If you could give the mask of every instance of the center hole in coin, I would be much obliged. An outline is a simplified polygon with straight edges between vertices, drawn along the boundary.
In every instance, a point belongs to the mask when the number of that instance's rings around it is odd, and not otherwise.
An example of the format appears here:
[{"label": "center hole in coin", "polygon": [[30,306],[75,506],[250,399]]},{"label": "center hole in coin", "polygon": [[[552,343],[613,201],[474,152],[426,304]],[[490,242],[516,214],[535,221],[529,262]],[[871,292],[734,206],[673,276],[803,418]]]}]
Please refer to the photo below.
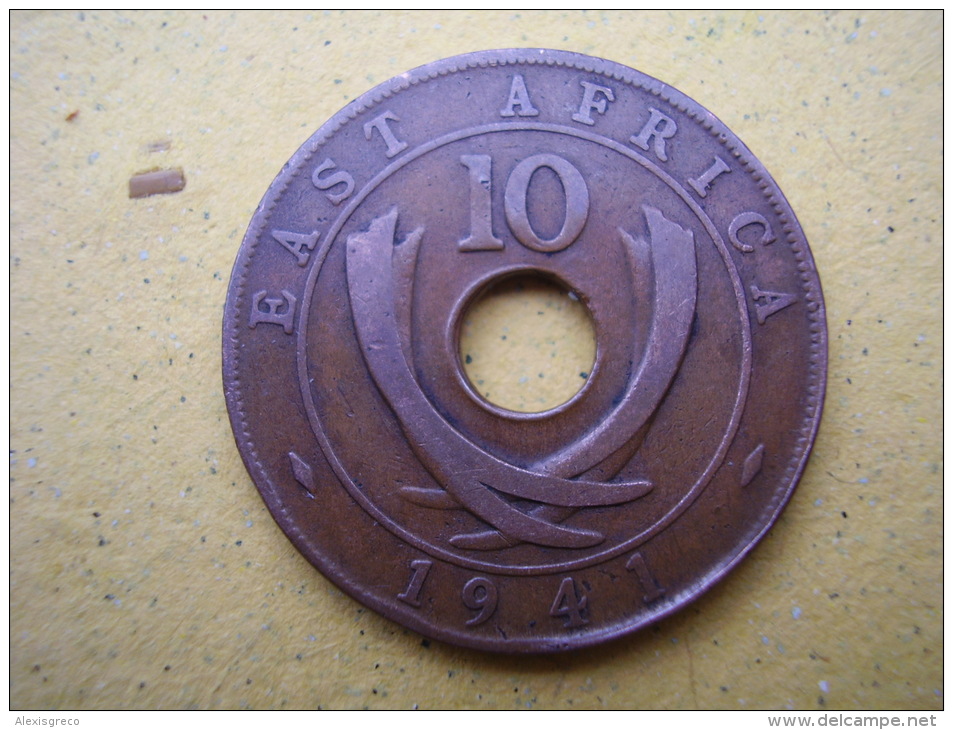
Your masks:
[{"label": "center hole in coin", "polygon": [[484,398],[496,406],[516,412],[537,413],[552,409],[571,399],[585,385],[594,365],[596,348],[594,327],[587,307],[569,289],[558,282],[534,274],[517,274],[493,283],[469,305],[463,316],[459,342],[460,359],[471,386]]}]

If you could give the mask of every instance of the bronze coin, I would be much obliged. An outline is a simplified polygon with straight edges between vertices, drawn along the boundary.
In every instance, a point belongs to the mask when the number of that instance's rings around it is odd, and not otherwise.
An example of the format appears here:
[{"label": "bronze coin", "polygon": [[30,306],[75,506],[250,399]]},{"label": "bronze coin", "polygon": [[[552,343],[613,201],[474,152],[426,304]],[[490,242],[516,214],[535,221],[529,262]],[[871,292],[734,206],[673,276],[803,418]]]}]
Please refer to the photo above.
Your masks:
[{"label": "bronze coin", "polygon": [[[251,222],[233,271],[224,320],[224,388],[234,432],[247,468],[277,522],[304,556],[351,597],[425,636],[468,647],[509,652],[547,652],[590,645],[637,630],[687,605],[747,555],[778,517],[804,469],[820,418],[826,374],[826,323],[821,289],[805,236],[776,184],[747,148],[713,115],[671,87],[620,64],[572,53],[531,49],[479,52],[439,61],[387,81],[345,107],[312,136],[282,169]],[[596,359],[585,386],[565,404],[536,414],[510,411],[490,403],[470,384],[460,360],[461,313],[489,286],[521,272],[557,282],[587,306],[596,334]]]}]

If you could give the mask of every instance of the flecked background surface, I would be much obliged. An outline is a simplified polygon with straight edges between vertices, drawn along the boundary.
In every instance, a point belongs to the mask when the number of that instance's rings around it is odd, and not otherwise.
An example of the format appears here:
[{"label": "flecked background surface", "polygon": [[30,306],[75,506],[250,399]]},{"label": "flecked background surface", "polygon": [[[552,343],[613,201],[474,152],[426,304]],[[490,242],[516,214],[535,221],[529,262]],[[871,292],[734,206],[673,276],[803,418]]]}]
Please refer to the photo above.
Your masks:
[{"label": "flecked background surface", "polygon": [[[595,708],[942,709],[941,432],[941,14],[937,12],[640,13],[494,12],[84,13],[14,12],[11,17],[11,602],[10,692],[13,709],[200,708]],[[591,53],[635,67],[682,90],[719,116],[760,157],[789,199],[808,236],[825,289],[830,341],[829,387],[816,449],[797,493],[772,533],[732,575],[690,608],[649,630],[605,646],[561,657],[507,659],[428,642],[363,609],[312,570],[275,526],[242,465],[228,425],[220,376],[221,316],[231,266],[250,216],[277,171],[307,137],[345,103],[392,75],[442,57],[487,47],[541,46]],[[178,194],[136,200],[126,196],[129,176],[149,167],[182,167],[188,186]]]}]

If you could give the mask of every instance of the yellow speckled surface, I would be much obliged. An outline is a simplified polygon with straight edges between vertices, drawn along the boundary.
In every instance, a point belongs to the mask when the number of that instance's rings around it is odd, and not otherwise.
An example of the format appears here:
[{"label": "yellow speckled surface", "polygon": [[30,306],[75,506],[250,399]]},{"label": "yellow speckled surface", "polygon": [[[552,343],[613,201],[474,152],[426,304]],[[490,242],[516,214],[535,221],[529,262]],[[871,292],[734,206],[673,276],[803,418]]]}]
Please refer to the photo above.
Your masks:
[{"label": "yellow speckled surface", "polygon": [[[290,13],[12,13],[10,24],[11,94],[11,708],[589,708],[942,709],[941,184],[942,14],[935,12],[642,13],[638,12],[312,12]],[[512,45],[551,47],[604,56],[666,81],[713,111],[753,150],[780,184],[806,230],[825,289],[831,356],[826,409],[811,462],[792,501],[771,534],[730,577],[682,613],[636,636],[564,657],[506,658],[426,643],[343,596],[298,555],[271,519],[238,458],[221,394],[220,325],[229,273],[246,225],[274,175],[303,141],[343,104],[396,73],[459,52]],[[126,197],[129,176],[152,167],[182,167],[188,183],[181,193],[139,200]]]},{"label": "yellow speckled surface", "polygon": [[491,287],[468,308],[463,319],[459,342],[459,349],[464,371],[477,392],[493,404],[518,412],[539,412],[558,406],[572,398],[584,385],[595,361],[596,349],[594,326],[585,304],[558,284],[529,275],[506,279]]}]

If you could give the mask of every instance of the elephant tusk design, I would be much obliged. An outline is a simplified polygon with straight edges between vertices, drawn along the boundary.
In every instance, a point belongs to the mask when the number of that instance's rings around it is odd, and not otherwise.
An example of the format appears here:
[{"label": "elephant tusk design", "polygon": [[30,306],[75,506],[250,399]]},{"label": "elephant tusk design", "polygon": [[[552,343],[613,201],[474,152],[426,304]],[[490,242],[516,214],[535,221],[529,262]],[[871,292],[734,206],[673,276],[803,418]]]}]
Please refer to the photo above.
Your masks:
[{"label": "elephant tusk design", "polygon": [[[394,267],[412,267],[423,231],[419,228],[398,244],[395,239],[398,214],[396,209],[371,221],[367,230],[347,236],[346,264],[349,295],[360,345],[372,377],[399,421],[417,457],[443,489],[402,488],[401,494],[415,503],[432,508],[465,508],[495,529],[450,540],[459,547],[486,549],[524,542],[557,547],[581,548],[599,544],[605,537],[597,532],[559,524],[578,508],[624,504],[650,493],[653,484],[645,480],[618,482],[593,481],[580,476],[621,448],[648,421],[670,384],[685,347],[694,310],[697,287],[693,235],[665,218],[658,210],[645,207],[653,247],[620,230],[622,240],[636,259],[653,261],[656,303],[646,352],[630,380],[625,394],[608,418],[573,445],[526,470],[504,462],[469,441],[437,412],[420,388],[409,366],[407,319],[398,314],[410,304],[406,292],[399,300],[394,287]],[[524,511],[502,495],[538,503]],[[436,458],[436,454],[453,454],[453,460]]]}]

